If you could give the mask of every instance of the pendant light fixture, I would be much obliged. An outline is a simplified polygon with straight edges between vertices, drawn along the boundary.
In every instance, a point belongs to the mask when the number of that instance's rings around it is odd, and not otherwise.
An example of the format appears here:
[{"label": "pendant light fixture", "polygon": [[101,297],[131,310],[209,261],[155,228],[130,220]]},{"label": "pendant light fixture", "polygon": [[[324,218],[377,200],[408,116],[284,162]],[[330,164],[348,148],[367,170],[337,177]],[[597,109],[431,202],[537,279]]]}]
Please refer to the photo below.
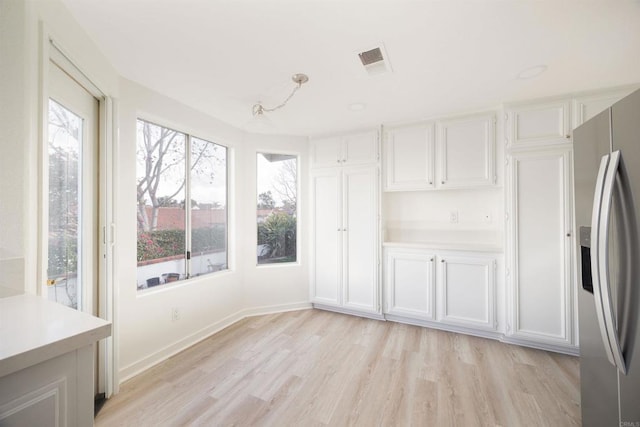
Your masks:
[{"label": "pendant light fixture", "polygon": [[258,133],[267,132],[274,129],[274,126],[270,119],[264,113],[275,111],[285,106],[291,99],[304,83],[308,82],[309,79],[307,75],[302,73],[296,73],[291,78],[296,85],[288,96],[281,103],[274,107],[270,108],[266,107],[260,101],[252,106],[252,119],[247,124],[247,130]]}]

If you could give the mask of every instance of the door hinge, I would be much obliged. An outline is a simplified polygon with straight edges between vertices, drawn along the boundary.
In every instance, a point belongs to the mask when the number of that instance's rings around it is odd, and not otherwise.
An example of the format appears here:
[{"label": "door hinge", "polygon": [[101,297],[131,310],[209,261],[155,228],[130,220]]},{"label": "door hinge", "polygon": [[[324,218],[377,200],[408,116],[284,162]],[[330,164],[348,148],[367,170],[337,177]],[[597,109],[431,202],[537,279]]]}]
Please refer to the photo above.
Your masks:
[{"label": "door hinge", "polygon": [[189,260],[191,259],[191,251],[186,251],[186,259]]}]

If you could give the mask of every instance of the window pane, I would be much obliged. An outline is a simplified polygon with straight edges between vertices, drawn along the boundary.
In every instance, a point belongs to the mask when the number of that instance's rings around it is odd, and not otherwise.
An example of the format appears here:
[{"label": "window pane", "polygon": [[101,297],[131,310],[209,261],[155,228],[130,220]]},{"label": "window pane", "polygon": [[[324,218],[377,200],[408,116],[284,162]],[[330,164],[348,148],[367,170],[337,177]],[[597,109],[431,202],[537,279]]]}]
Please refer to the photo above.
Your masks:
[{"label": "window pane", "polygon": [[196,138],[191,138],[191,270],[190,275],[196,276],[227,269],[227,151],[226,147]]},{"label": "window pane", "polygon": [[297,204],[297,156],[291,155],[257,153],[257,190],[258,195],[257,206],[257,256],[258,264],[296,262],[297,254],[297,228],[296,224]]},{"label": "window pane", "polygon": [[48,143],[49,179],[48,249],[47,288],[47,298],[73,308],[78,308],[81,287],[79,282],[78,267],[79,256],[81,252],[79,228],[80,224],[80,185],[81,149],[83,130],[83,119],[51,99],[49,105]]},{"label": "window pane", "polygon": [[138,268],[137,277],[138,288],[145,288],[178,280],[184,279],[186,270],[185,253],[186,218],[185,209],[185,158],[186,137],[182,133],[147,122],[138,119],[137,124],[137,251]]}]

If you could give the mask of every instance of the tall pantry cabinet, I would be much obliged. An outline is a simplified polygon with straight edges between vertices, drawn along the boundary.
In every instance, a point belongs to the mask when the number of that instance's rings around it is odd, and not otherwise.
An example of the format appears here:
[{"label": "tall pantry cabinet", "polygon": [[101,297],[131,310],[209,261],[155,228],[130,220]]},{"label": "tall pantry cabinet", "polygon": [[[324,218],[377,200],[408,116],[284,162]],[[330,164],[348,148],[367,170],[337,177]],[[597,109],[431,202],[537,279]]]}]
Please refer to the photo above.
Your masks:
[{"label": "tall pantry cabinet", "polygon": [[507,207],[507,268],[506,273],[508,318],[507,327],[507,341],[570,353],[578,352],[575,270],[576,242],[573,208],[573,155],[572,130],[586,120],[609,106],[624,95],[623,91],[602,93],[578,97],[515,105],[507,108]]},{"label": "tall pantry cabinet", "polygon": [[316,138],[311,141],[311,205],[311,300],[315,307],[345,312],[351,312],[380,318],[379,258],[380,254],[379,229],[379,141],[378,132],[372,131],[325,138]]}]

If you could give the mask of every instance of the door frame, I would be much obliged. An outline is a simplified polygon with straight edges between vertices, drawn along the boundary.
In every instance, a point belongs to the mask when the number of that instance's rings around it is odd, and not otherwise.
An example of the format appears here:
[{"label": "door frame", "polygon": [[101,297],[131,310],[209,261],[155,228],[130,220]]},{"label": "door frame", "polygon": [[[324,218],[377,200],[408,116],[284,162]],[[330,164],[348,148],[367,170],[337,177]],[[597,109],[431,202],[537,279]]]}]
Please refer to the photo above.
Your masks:
[{"label": "door frame", "polygon": [[97,206],[98,228],[98,260],[96,265],[98,282],[98,316],[112,323],[112,335],[98,344],[98,365],[99,391],[104,391],[106,399],[118,392],[119,387],[116,309],[116,290],[114,286],[114,279],[116,271],[114,246],[116,231],[115,225],[116,199],[114,194],[117,176],[114,169],[114,161],[117,151],[117,104],[94,80],[86,74],[78,64],[53,37],[46,26],[42,23],[40,34],[39,80],[40,84],[39,108],[38,185],[38,254],[36,278],[37,282],[37,293],[42,296],[41,286],[46,279],[47,250],[44,233],[47,228],[46,209],[43,202],[47,188],[47,157],[46,150],[48,138],[49,69],[50,62],[54,63],[73,78],[81,86],[99,101],[98,121],[98,191],[99,197]]}]

